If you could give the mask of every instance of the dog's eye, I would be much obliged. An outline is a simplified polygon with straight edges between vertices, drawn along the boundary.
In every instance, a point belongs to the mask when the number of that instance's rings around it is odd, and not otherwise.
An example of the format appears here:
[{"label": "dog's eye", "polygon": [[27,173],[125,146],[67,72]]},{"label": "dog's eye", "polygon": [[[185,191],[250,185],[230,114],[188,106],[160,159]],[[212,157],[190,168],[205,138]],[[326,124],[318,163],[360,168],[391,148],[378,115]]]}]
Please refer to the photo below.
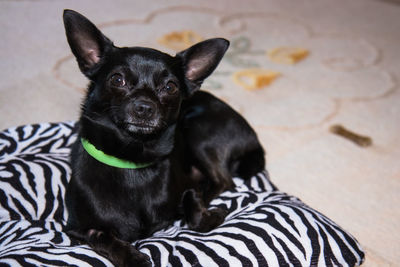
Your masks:
[{"label": "dog's eye", "polygon": [[171,94],[171,95],[176,93],[178,90],[178,88],[176,84],[172,82],[168,82],[165,87],[165,91],[169,94]]},{"label": "dog's eye", "polygon": [[119,87],[123,87],[125,85],[125,81],[122,75],[118,73],[113,75],[112,75],[110,79],[110,83],[114,86]]}]

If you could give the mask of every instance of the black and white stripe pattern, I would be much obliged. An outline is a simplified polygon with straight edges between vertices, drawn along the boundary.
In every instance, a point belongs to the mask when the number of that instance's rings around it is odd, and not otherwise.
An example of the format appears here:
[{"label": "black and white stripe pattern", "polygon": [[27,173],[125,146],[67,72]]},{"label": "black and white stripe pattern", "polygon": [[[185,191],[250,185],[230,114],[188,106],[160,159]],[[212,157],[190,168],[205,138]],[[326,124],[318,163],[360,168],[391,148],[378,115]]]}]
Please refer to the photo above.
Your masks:
[{"label": "black and white stripe pattern", "polygon": [[[309,207],[296,198],[279,191],[269,180],[267,172],[262,172],[246,182],[239,178],[234,179],[237,186],[234,191],[226,192],[212,202],[211,206],[225,207],[230,212],[224,224],[208,233],[198,233],[190,230],[179,221],[167,229],[158,232],[149,238],[137,241],[134,245],[143,252],[151,256],[154,266],[321,266],[354,266],[363,263],[364,254],[360,246],[353,237],[323,215]],[[63,196],[70,173],[68,159],[71,145],[75,139],[73,132],[74,123],[31,125],[9,129],[0,134],[0,265],[17,266],[113,266],[108,260],[92,251],[88,246],[78,244],[70,239],[62,230],[68,216],[64,207]]]}]

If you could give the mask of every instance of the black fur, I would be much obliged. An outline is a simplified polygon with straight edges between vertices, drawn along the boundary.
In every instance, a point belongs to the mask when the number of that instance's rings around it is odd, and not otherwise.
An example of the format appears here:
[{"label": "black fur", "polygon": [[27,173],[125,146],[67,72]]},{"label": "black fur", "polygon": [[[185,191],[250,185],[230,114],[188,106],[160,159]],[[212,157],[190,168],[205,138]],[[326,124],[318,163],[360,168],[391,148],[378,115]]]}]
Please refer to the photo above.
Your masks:
[{"label": "black fur", "polygon": [[[153,49],[136,47],[118,48],[87,19],[75,11],[65,10],[64,21],[68,42],[82,72],[89,78],[90,82],[78,126],[78,137],[71,154],[72,176],[66,194],[66,202],[69,213],[67,229],[71,236],[89,245],[96,251],[106,256],[117,266],[147,266],[151,265],[148,257],[134,248],[129,242],[149,236],[154,232],[165,227],[178,218],[184,218],[192,230],[207,232],[222,223],[227,213],[221,209],[206,210],[207,204],[221,192],[233,187],[232,175],[248,177],[264,169],[264,152],[254,132],[244,119],[227,105],[210,94],[198,91],[204,79],[212,73],[228,48],[229,42],[221,38],[207,40],[197,44],[173,57]],[[108,166],[91,157],[81,146],[82,137],[107,154],[136,163],[152,163],[148,167],[137,169],[124,169]]]},{"label": "black fur", "polygon": [[183,134],[185,142],[185,155],[190,161],[190,165],[198,170],[204,176],[202,192],[204,193],[203,199],[207,203],[222,192],[233,187],[232,176],[241,177],[245,179],[249,178],[258,172],[264,169],[265,164],[264,155],[264,151],[258,140],[254,131],[242,116],[236,112],[225,103],[209,93],[202,91],[197,91],[194,95],[183,102],[181,124],[180,130]]}]

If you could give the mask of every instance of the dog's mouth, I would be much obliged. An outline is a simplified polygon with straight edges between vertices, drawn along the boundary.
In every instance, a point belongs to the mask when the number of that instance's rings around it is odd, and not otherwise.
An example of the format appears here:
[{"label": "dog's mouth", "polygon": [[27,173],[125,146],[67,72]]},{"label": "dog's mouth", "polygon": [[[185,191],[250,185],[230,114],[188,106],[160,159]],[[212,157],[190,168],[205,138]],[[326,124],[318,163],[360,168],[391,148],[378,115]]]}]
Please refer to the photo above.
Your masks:
[{"label": "dog's mouth", "polygon": [[150,134],[156,132],[158,128],[158,125],[155,123],[145,122],[147,123],[133,122],[126,122],[124,123],[124,127],[129,133],[140,134]]}]

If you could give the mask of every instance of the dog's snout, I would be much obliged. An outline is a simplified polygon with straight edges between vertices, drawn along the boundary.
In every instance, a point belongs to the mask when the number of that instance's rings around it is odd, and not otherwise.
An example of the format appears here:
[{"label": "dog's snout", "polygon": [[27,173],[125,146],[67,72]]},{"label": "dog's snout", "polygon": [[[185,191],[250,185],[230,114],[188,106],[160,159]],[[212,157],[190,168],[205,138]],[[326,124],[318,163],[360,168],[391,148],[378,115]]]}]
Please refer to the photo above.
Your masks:
[{"label": "dog's snout", "polygon": [[138,117],[142,119],[147,119],[151,118],[154,114],[156,109],[155,104],[149,101],[145,100],[138,100],[134,102],[133,107],[134,112],[136,115]]}]

